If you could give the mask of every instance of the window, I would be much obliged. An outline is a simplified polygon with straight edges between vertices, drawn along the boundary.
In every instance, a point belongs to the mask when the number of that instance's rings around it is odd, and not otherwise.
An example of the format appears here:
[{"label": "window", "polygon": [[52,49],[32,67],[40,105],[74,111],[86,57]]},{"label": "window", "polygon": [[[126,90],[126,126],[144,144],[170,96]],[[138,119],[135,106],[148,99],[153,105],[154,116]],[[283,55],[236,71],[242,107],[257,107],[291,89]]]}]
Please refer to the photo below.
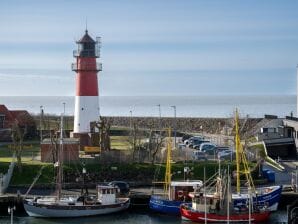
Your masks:
[{"label": "window", "polygon": [[0,113],[0,128],[4,128],[5,116],[6,115],[1,115]]}]

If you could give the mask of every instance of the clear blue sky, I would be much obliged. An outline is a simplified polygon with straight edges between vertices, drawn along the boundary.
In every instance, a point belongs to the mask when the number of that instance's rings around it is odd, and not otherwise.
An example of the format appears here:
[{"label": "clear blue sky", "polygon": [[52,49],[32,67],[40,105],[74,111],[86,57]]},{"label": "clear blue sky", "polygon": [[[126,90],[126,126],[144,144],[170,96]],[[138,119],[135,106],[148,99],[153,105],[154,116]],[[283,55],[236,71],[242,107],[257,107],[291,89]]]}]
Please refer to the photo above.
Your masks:
[{"label": "clear blue sky", "polygon": [[35,0],[17,1],[12,0],[0,2],[0,95],[74,95],[74,73],[70,69],[70,65],[73,60],[72,53],[76,46],[74,41],[80,38],[84,33],[86,17],[88,21],[88,28],[90,35],[102,37],[102,56],[103,70],[100,74],[100,95],[107,95],[251,95],[264,94],[268,95],[285,94],[294,94],[296,90],[296,66],[298,62],[298,1],[276,1],[272,0],[238,1],[227,0],[211,1],[188,0],[186,1],[176,0],[94,1],[81,0],[77,1],[56,0],[46,1]]}]

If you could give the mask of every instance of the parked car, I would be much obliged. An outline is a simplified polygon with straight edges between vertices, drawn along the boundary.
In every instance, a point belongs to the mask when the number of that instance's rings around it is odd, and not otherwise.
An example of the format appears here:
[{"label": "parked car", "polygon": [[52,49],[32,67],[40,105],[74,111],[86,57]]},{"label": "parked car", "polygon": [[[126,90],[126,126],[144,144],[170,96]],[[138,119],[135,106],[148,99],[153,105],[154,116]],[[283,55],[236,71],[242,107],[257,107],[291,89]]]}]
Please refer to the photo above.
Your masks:
[{"label": "parked car", "polygon": [[204,140],[204,137],[202,136],[194,136],[190,138],[185,140],[184,143],[184,144],[189,145],[189,144],[193,144],[193,141],[202,140]]},{"label": "parked car", "polygon": [[127,182],[121,181],[113,181],[107,184],[111,186],[117,187],[119,188],[120,194],[124,195],[129,193],[130,189],[129,184]]},{"label": "parked car", "polygon": [[185,134],[182,136],[182,142],[184,142],[192,137],[193,137],[193,135]]},{"label": "parked car", "polygon": [[218,152],[218,158],[221,160],[232,160],[234,159],[236,154],[235,155],[235,151],[228,149],[230,150],[226,150]]},{"label": "parked car", "polygon": [[216,156],[218,152],[216,148],[216,147],[207,149],[204,151],[206,155],[209,155]]},{"label": "parked car", "polygon": [[192,148],[199,150],[201,145],[201,144],[206,143],[210,143],[210,141],[206,140],[195,140],[197,141],[193,141],[193,144],[189,144],[189,147]]},{"label": "parked car", "polygon": [[200,145],[199,150],[201,151],[205,151],[205,150],[214,148],[217,146],[214,144],[209,142],[205,142],[201,144]]},{"label": "parked car", "polygon": [[216,150],[219,152],[227,150],[229,150],[231,149],[227,146],[216,146]]},{"label": "parked car", "polygon": [[207,155],[205,153],[198,150],[197,150],[193,151],[193,152],[192,156],[194,160],[202,160],[207,161]]}]

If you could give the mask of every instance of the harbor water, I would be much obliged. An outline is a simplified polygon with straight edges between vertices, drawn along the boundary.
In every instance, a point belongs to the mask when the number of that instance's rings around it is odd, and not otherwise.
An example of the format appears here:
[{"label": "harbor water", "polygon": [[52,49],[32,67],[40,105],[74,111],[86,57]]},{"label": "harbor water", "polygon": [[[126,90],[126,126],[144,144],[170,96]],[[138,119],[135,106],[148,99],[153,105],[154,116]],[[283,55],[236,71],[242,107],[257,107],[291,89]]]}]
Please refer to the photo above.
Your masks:
[{"label": "harbor water", "polygon": [[[136,211],[130,211],[102,216],[81,218],[57,219],[47,219],[27,217],[14,217],[14,224],[100,224],[98,223],[107,224],[154,224],[169,223],[173,224],[188,223],[192,223],[190,222],[184,221],[179,217],[158,214],[152,213],[147,210],[141,210],[137,209]],[[267,223],[275,224],[287,223],[287,216],[286,211],[278,211],[271,214],[270,219]],[[10,217],[2,217],[0,220],[0,224],[10,224]]]}]

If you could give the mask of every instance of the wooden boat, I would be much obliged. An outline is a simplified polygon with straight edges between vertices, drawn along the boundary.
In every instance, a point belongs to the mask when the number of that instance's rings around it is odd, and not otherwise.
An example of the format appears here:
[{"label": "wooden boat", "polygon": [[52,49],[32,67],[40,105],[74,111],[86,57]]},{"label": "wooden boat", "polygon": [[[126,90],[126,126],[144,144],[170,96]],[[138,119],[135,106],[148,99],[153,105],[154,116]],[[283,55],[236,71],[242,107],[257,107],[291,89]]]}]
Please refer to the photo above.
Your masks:
[{"label": "wooden boat", "polygon": [[97,186],[97,196],[78,196],[62,197],[59,199],[56,197],[47,196],[49,197],[37,197],[30,199],[24,199],[24,207],[28,215],[34,217],[42,217],[46,218],[61,217],[65,218],[68,217],[77,217],[92,216],[112,213],[122,211],[128,208],[130,203],[129,198],[117,198],[116,195],[118,191],[118,188],[109,186]]},{"label": "wooden boat", "polygon": [[[57,189],[57,195],[49,196],[36,197],[32,198],[27,198],[23,200],[24,208],[29,216],[38,217],[50,218],[59,217],[67,218],[68,217],[77,217],[92,216],[112,213],[122,211],[128,208],[130,204],[130,198],[118,198],[117,195],[119,189],[117,187],[109,186],[97,186],[97,194],[92,196],[87,194],[83,195],[69,196],[62,196],[61,192],[62,188],[63,160],[61,158],[63,154],[63,116],[61,116],[60,144],[60,148],[58,154],[58,159],[57,164],[58,168]],[[33,185],[29,189],[26,194],[27,195]]]}]

